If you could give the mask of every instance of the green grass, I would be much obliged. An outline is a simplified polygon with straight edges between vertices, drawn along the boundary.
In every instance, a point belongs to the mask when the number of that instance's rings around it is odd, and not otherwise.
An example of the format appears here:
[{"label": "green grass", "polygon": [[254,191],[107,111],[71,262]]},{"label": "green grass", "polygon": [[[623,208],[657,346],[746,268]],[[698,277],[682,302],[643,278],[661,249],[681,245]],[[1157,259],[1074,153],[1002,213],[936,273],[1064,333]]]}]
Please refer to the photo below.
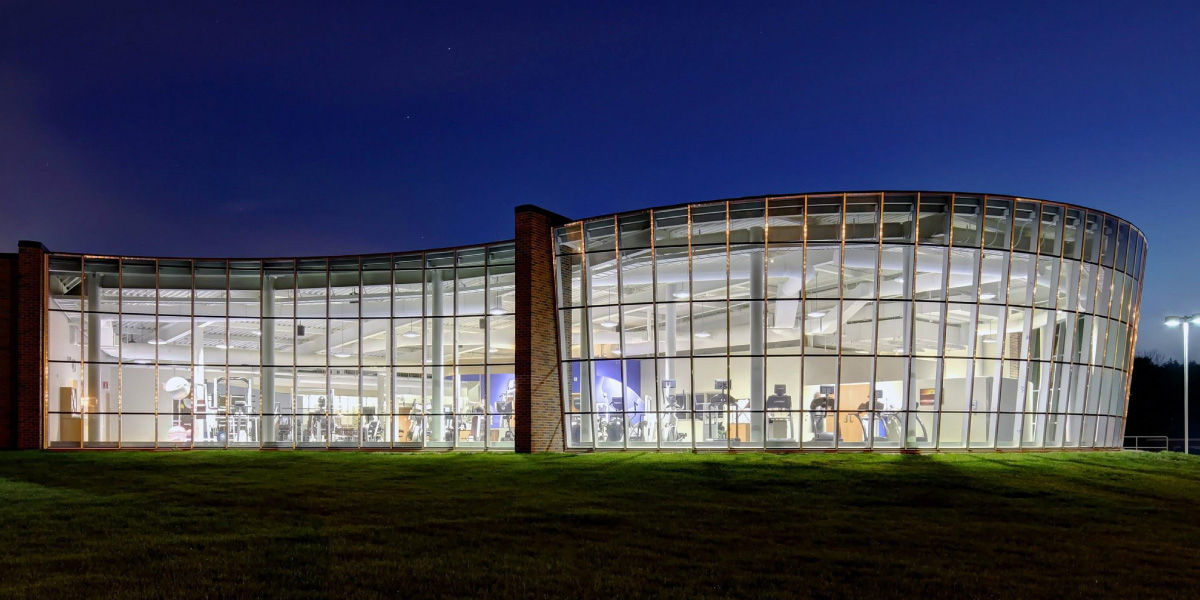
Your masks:
[{"label": "green grass", "polygon": [[462,597],[619,598],[633,596],[692,598],[713,597],[933,598],[1195,597],[1200,585],[1200,459],[1173,454],[1095,453],[956,455],[699,455],[665,454],[522,455],[251,452],[0,453],[0,596],[17,598]]}]

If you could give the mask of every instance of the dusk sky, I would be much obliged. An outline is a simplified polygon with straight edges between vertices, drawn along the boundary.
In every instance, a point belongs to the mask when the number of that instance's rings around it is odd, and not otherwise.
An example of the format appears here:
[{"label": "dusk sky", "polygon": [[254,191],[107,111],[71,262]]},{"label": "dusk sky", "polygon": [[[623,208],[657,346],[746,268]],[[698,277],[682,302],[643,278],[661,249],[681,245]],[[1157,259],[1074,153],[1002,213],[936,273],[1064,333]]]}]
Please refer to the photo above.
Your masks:
[{"label": "dusk sky", "polygon": [[375,3],[288,2],[267,7],[241,2],[68,2],[0,1],[0,251],[15,251],[18,239],[40,240],[53,250],[133,255],[278,256],[386,252],[510,239],[513,206],[530,202],[571,217],[747,195],[834,190],[911,189],[992,192],[1080,204],[1128,218],[1147,234],[1149,251],[1138,351],[1181,356],[1179,332],[1161,326],[1165,313],[1200,312],[1200,243],[1200,8],[1193,2],[943,3],[894,2],[766,3]]}]

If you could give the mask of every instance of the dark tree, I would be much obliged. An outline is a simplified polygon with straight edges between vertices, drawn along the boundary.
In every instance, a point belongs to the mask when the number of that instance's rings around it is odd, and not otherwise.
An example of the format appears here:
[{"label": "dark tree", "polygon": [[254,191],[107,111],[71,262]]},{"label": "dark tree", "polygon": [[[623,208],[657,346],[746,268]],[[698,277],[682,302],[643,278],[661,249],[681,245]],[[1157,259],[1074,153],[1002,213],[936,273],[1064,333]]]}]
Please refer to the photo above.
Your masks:
[{"label": "dark tree", "polygon": [[[1183,365],[1175,360],[1166,360],[1160,355],[1154,353],[1135,357],[1130,388],[1128,419],[1125,432],[1126,436],[1167,436],[1173,438],[1183,438]],[[1200,396],[1200,367],[1193,361],[1190,365],[1190,404],[1191,436],[1200,437],[1197,395]]]}]

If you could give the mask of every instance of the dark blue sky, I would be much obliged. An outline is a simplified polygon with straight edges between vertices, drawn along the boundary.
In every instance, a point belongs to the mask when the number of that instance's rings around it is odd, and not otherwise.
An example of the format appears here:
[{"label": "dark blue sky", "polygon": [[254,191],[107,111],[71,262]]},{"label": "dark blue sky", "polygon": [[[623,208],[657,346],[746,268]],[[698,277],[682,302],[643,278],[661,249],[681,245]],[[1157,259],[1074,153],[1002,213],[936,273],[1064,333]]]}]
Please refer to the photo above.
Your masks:
[{"label": "dark blue sky", "polygon": [[14,251],[17,239],[36,239],[57,250],[140,255],[278,256],[389,251],[472,243],[512,237],[512,206],[532,202],[574,218],[654,205],[759,194],[844,189],[927,189],[996,192],[1076,203],[1116,213],[1141,226],[1151,242],[1139,350],[1179,355],[1179,334],[1159,325],[1166,312],[1200,311],[1196,240],[1200,209],[1200,10],[1194,2],[931,3],[904,2],[756,3],[433,3],[422,5],[309,2],[8,2],[0,3],[0,249]]}]

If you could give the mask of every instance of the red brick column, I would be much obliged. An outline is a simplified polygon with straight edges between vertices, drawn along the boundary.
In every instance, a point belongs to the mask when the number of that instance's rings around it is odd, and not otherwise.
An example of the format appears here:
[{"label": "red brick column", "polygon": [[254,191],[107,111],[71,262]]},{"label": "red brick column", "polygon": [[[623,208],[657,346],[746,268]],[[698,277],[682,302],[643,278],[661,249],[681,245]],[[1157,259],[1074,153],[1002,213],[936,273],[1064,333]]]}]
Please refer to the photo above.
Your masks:
[{"label": "red brick column", "polygon": [[564,449],[562,404],[560,386],[558,338],[555,300],[554,257],[552,227],[567,222],[566,218],[532,205],[523,205],[515,209],[516,285],[515,366],[516,394],[514,409],[516,413],[515,448],[517,452],[560,452]]},{"label": "red brick column", "polygon": [[39,449],[43,447],[43,421],[44,347],[46,270],[45,259],[46,249],[40,242],[20,241],[16,275],[16,323],[17,337],[15,349],[16,355],[16,448],[21,449]]},{"label": "red brick column", "polygon": [[16,301],[16,279],[15,275],[18,255],[14,254],[0,254],[0,449],[9,449],[15,447],[16,415],[15,411],[16,381],[14,376],[16,363]]}]

